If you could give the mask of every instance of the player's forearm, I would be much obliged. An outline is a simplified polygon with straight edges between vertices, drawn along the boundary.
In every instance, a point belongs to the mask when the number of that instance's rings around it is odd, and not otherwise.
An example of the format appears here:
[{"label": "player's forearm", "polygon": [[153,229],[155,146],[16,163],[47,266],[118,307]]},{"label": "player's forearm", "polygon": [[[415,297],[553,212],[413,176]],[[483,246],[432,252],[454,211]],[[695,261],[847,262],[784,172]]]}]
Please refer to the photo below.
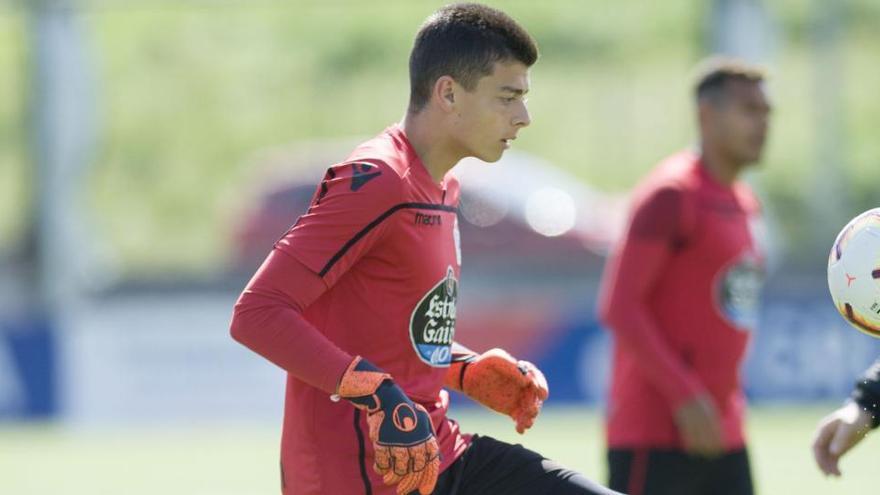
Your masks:
[{"label": "player's forearm", "polygon": [[673,408],[704,392],[704,387],[699,379],[688,367],[662,336],[659,329],[644,309],[634,309],[631,303],[626,306],[626,315],[613,311],[606,317],[606,322],[611,328],[620,345],[625,351],[634,355],[634,360],[642,371],[644,376],[657,388],[661,391]]},{"label": "player's forearm", "polygon": [[874,363],[856,383],[855,387],[852,394],[852,399],[864,410],[872,416],[872,427],[877,428],[880,424],[880,359]]},{"label": "player's forearm", "polygon": [[234,339],[301,380],[330,394],[334,393],[339,378],[353,358],[336,346],[294,310],[260,295],[251,293],[243,295],[236,307],[230,328],[230,333]]},{"label": "player's forearm", "polygon": [[338,380],[354,357],[339,348],[303,317],[302,311],[325,290],[322,281],[298,261],[287,255],[274,251],[263,264],[241,295],[234,308],[230,331],[233,338],[301,380],[329,393],[334,393]]},{"label": "player's forearm", "polygon": [[667,341],[648,305],[654,290],[654,283],[665,268],[665,264],[668,259],[668,249],[663,242],[641,242],[636,240],[626,243],[622,249],[620,258],[612,261],[606,281],[608,287],[603,287],[604,293],[600,306],[600,316],[616,337],[618,343],[625,351],[635,356],[634,360],[642,370],[644,376],[654,384],[674,407],[703,392],[704,388],[699,379]]}]

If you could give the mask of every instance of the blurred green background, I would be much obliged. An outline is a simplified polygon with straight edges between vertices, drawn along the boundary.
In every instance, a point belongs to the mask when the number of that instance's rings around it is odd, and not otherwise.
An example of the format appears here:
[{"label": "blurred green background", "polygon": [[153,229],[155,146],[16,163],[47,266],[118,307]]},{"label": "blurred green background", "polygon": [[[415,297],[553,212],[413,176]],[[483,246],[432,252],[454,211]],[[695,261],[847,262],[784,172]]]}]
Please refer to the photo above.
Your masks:
[{"label": "blurred green background", "polygon": [[[203,273],[218,269],[225,259],[230,215],[237,208],[237,192],[252,172],[249,160],[258,149],[315,138],[369,136],[402,117],[408,93],[407,56],[418,24],[442,2],[402,0],[380,2],[310,1],[195,2],[94,0],[80,3],[97,81],[100,133],[98,149],[81,198],[93,215],[94,230],[129,276],[164,271]],[[534,123],[515,145],[577,174],[604,191],[624,191],[662,157],[693,142],[692,110],[689,98],[689,74],[695,62],[708,51],[708,1],[678,0],[661,2],[556,0],[551,2],[493,1],[522,22],[538,41],[543,55],[531,73],[533,89],[529,101]],[[817,240],[810,232],[816,212],[816,187],[829,173],[844,186],[845,217],[876,204],[880,179],[880,141],[877,137],[880,77],[880,2],[865,0],[838,1],[840,29],[833,48],[840,57],[838,86],[824,93],[816,88],[816,72],[824,70],[818,54],[823,1],[778,0],[765,3],[773,35],[766,56],[775,108],[771,139],[763,170],[754,177],[770,207],[780,216],[783,236],[794,245]],[[11,250],[24,236],[32,176],[26,149],[28,78],[27,15],[22,3],[0,6],[0,246]],[[830,95],[838,99],[836,157],[830,172],[817,167],[816,143],[821,139],[823,117],[817,100]]]}]

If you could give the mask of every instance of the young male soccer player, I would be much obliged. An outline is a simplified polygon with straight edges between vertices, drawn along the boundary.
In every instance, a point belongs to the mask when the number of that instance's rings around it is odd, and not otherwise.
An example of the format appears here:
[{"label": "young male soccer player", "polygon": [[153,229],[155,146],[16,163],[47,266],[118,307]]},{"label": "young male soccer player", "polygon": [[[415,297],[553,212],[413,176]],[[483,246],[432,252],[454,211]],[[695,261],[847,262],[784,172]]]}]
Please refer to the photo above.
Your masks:
[{"label": "young male soccer player", "polygon": [[847,403],[824,418],[819,424],[812,447],[814,458],[821,471],[826,475],[842,476],[839,466],[839,459],[854,447],[872,430],[880,426],[880,360],[877,360],[856,383],[850,399]]},{"label": "young male soccer player", "polygon": [[531,427],[548,392],[544,377],[534,366],[497,349],[478,355],[453,342],[461,258],[456,214],[460,187],[449,171],[462,157],[474,156],[488,162],[496,162],[530,120],[523,98],[529,88],[528,70],[538,57],[533,39],[503,12],[476,4],[457,4],[440,9],[424,23],[417,35],[410,59],[411,96],[405,119],[354,150],[346,161],[329,169],[314,196],[311,207],[279,242],[249,283],[235,307],[231,329],[234,338],[288,372],[281,458],[282,491],[286,494],[505,494],[586,494],[611,492],[529,450],[486,437],[461,434],[457,423],[447,418],[448,396],[444,384],[514,419],[519,433]]},{"label": "young male soccer player", "polygon": [[608,262],[602,286],[601,316],[613,334],[613,366],[607,428],[610,487],[634,495],[750,495],[753,491],[743,432],[744,399],[738,372],[755,318],[756,300],[762,277],[762,258],[750,230],[750,223],[758,212],[758,203],[746,184],[738,180],[742,172],[760,159],[765,140],[770,108],[762,84],[762,72],[739,61],[715,59],[706,62],[695,87],[700,139],[699,149],[680,152],[663,161],[635,190],[629,226],[621,243]]}]

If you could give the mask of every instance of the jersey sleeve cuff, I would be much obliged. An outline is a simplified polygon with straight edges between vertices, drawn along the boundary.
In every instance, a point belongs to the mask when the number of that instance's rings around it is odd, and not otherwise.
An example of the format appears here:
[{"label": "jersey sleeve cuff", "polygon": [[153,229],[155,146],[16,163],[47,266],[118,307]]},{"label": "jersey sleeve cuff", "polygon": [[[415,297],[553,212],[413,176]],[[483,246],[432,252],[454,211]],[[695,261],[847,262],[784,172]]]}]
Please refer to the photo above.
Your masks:
[{"label": "jersey sleeve cuff", "polygon": [[876,429],[880,424],[880,398],[872,394],[867,389],[857,385],[851,396],[852,400],[863,410],[871,415],[871,428]]}]

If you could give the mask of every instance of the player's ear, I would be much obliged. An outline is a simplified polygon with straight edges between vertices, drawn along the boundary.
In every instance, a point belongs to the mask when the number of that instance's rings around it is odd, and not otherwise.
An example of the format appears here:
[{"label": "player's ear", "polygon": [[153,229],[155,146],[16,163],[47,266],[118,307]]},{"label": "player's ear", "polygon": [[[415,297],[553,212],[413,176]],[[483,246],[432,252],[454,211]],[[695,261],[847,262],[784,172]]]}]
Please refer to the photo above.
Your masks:
[{"label": "player's ear", "polygon": [[434,85],[432,97],[439,107],[446,112],[452,112],[454,109],[455,101],[456,83],[453,78],[447,75],[444,75],[437,79]]}]

